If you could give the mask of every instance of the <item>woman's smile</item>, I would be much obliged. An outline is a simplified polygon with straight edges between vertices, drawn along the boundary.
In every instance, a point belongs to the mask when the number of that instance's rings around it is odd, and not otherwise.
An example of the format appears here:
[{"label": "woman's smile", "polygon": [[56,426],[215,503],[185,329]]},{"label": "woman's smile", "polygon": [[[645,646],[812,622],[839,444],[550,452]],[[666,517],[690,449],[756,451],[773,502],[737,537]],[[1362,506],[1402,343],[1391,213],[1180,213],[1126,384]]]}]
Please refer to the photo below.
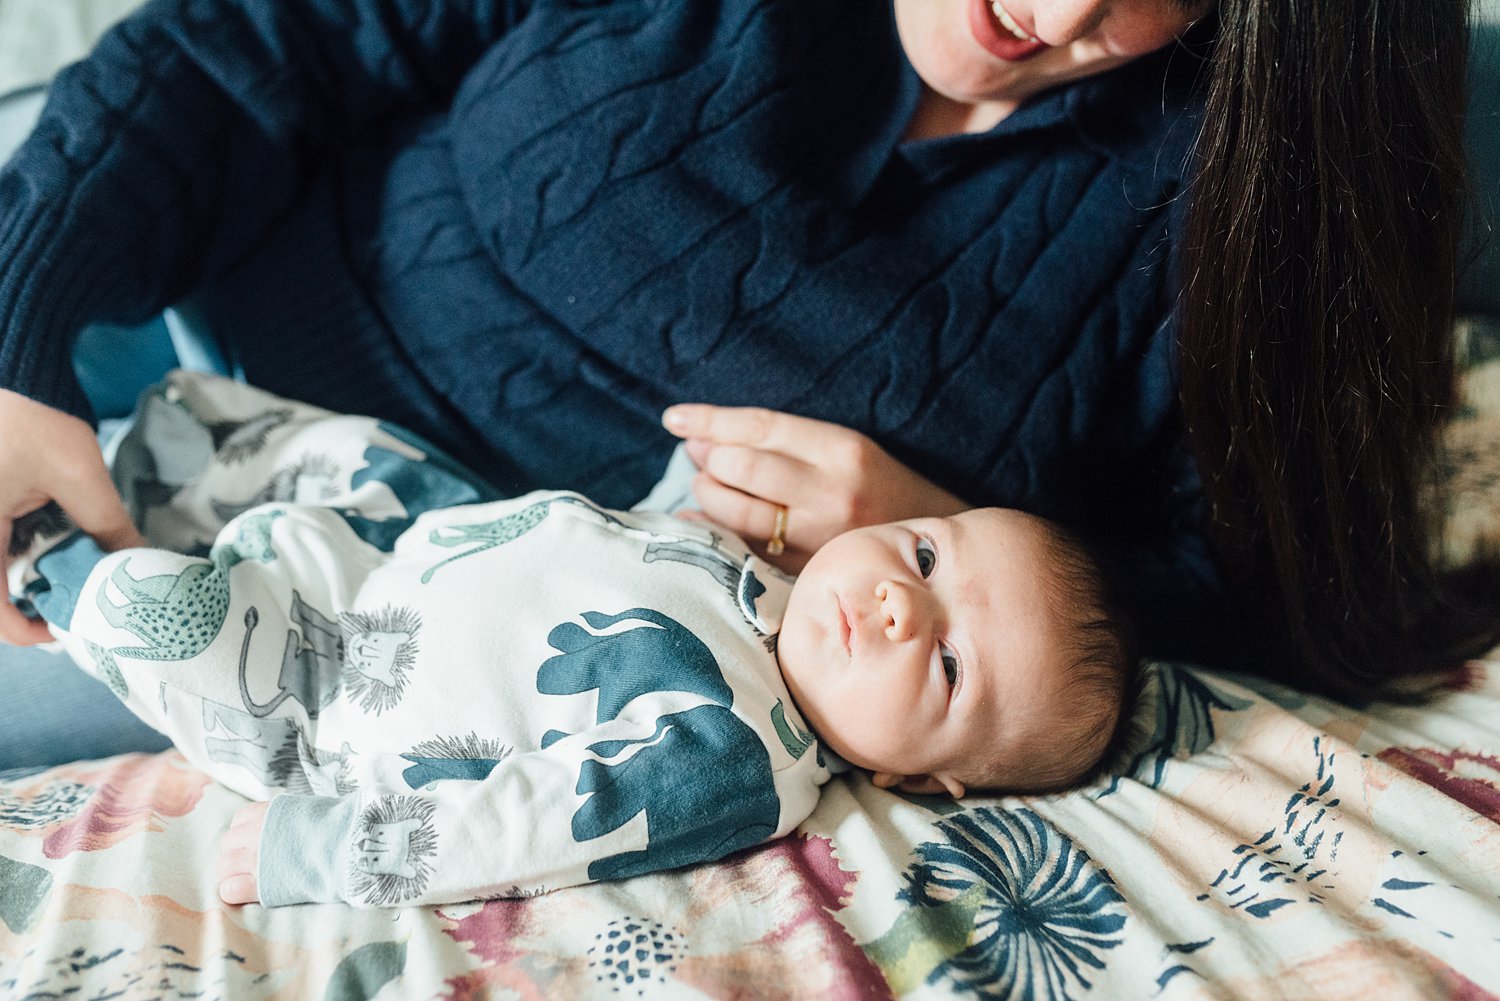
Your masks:
[{"label": "woman's smile", "polygon": [[992,0],[991,6],[995,15],[1002,25],[1012,32],[1021,41],[1035,42],[1040,40],[1033,33],[1025,29],[1019,24],[1000,0]]},{"label": "woman's smile", "polygon": [[905,55],[928,90],[907,131],[907,139],[924,139],[961,132],[985,132],[1014,111],[1026,99],[1071,80],[1102,73],[1172,43],[1212,6],[1213,0],[967,0],[893,0],[897,25]]},{"label": "woman's smile", "polygon": [[1020,25],[999,0],[971,0],[969,12],[969,26],[976,42],[991,55],[1008,62],[1020,62],[1050,47]]}]

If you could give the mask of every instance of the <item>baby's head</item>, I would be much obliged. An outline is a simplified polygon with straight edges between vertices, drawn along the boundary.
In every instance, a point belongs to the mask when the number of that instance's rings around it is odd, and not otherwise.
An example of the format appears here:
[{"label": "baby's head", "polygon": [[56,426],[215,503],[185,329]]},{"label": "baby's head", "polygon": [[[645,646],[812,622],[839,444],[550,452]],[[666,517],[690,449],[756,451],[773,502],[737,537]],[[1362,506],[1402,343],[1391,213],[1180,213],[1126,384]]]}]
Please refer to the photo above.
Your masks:
[{"label": "baby's head", "polygon": [[802,715],[830,748],[852,764],[874,772],[876,784],[921,793],[963,794],[968,789],[1040,791],[1073,784],[1100,760],[1119,724],[1128,676],[1134,668],[1134,641],[1126,619],[1113,606],[1100,568],[1081,545],[1054,523],[1015,510],[984,508],[949,518],[920,519],[849,531],[817,550],[792,589],[777,646],[782,674]]}]

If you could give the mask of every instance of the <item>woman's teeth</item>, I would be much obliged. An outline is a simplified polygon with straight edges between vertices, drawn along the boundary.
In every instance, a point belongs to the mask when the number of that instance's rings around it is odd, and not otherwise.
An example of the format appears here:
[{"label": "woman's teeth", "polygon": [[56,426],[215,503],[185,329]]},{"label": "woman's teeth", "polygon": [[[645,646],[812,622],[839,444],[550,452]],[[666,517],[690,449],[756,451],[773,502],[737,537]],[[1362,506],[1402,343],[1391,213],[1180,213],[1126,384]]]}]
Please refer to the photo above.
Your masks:
[{"label": "woman's teeth", "polygon": [[999,0],[991,0],[992,10],[999,22],[1019,40],[1031,42],[1040,41],[1022,29],[1007,11]]}]

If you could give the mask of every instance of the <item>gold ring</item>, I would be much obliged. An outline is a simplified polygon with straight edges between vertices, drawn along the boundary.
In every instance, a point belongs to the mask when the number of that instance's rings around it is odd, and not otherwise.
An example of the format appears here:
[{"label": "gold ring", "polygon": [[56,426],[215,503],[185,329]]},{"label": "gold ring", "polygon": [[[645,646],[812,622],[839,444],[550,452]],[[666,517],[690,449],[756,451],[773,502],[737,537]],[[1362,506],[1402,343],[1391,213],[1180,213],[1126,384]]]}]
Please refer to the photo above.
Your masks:
[{"label": "gold ring", "polygon": [[767,554],[774,556],[781,555],[785,549],[785,535],[788,517],[788,510],[785,505],[775,504],[775,519],[773,529],[766,546]]}]

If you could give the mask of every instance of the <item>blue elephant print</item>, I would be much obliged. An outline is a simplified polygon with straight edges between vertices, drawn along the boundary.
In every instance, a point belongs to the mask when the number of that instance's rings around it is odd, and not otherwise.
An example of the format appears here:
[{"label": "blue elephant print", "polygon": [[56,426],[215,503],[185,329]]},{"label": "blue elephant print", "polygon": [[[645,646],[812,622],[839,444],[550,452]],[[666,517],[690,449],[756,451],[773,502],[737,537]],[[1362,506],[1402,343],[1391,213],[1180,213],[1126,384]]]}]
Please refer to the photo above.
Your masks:
[{"label": "blue elephant print", "polygon": [[[588,797],[572,818],[573,837],[581,842],[611,833],[644,811],[647,820],[648,847],[595,860],[588,869],[590,879],[614,879],[721,858],[730,852],[762,842],[776,833],[780,810],[769,753],[757,733],[732,712],[733,694],[714,656],[697,636],[673,619],[652,609],[633,608],[612,616],[597,612],[582,613],[589,630],[571,622],[559,625],[549,633],[549,644],[560,653],[541,664],[537,686],[541,694],[568,695],[597,691],[596,722],[613,721],[636,696],[663,691],[697,694],[709,702],[660,717],[649,738],[597,742],[588,748],[602,759],[583,762],[576,791]],[[614,632],[602,631],[630,622],[633,627]]]}]

